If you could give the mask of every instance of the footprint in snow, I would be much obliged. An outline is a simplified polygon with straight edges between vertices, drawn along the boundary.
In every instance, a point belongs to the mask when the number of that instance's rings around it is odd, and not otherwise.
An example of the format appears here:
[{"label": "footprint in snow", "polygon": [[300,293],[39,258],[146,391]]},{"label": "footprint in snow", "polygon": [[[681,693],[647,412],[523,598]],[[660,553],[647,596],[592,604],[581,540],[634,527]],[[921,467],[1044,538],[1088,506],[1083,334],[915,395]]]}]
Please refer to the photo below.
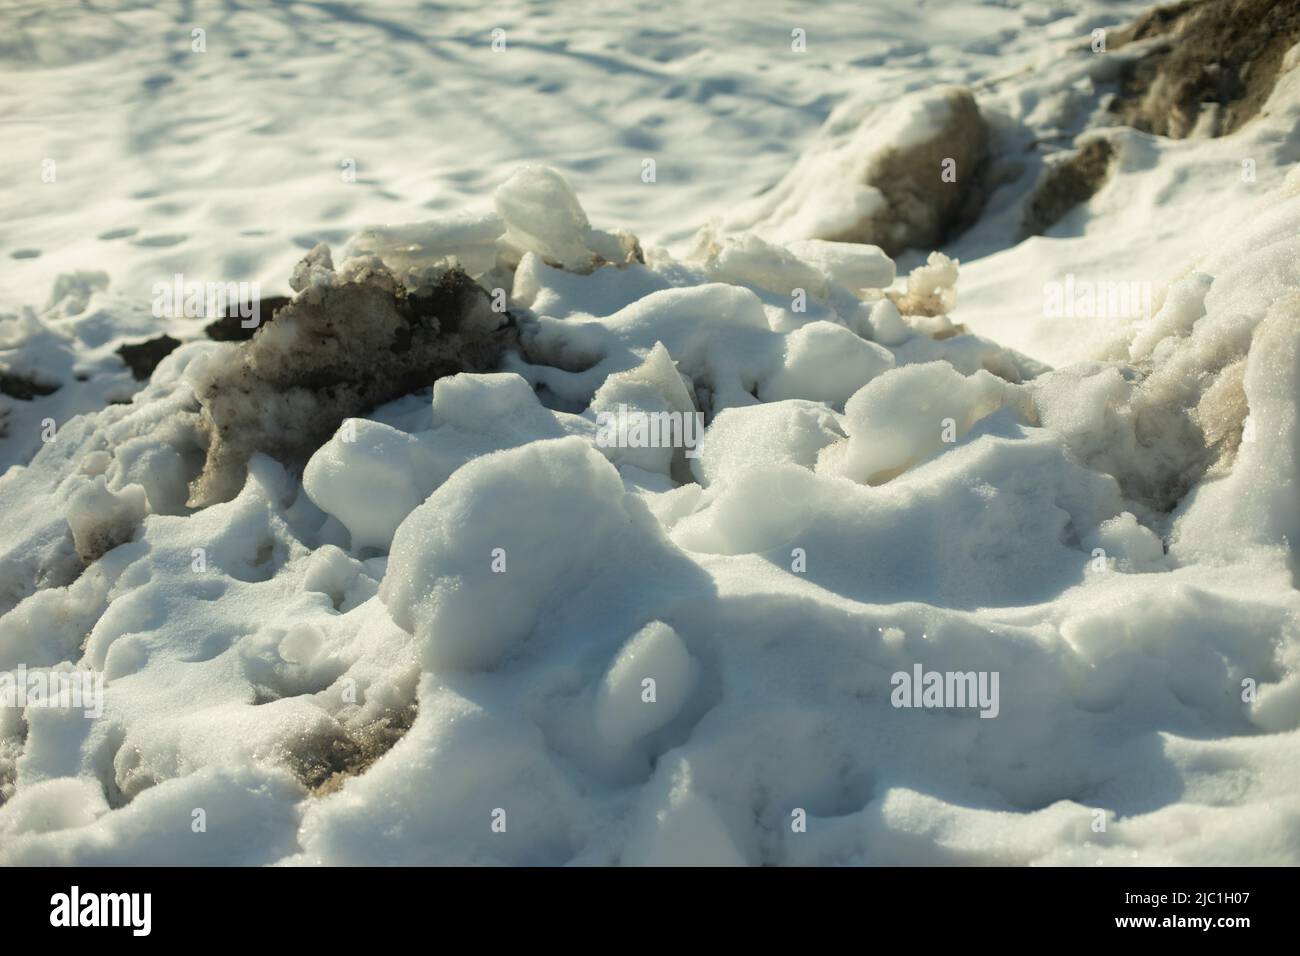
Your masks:
[{"label": "footprint in snow", "polygon": [[152,248],[167,247],[173,246],[183,242],[189,237],[186,235],[172,234],[170,235],[159,235],[146,237],[134,240],[133,245]]}]

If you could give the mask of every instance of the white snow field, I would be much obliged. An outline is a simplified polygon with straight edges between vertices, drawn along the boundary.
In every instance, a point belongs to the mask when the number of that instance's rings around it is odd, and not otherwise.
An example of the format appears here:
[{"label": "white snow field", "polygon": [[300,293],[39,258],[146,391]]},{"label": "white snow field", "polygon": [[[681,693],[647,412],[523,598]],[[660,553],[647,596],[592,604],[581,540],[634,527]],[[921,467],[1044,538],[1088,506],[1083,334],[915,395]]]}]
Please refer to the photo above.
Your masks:
[{"label": "white snow field", "polygon": [[[1300,864],[1300,47],[1289,50],[1259,114],[1227,135],[1168,138],[1105,119],[1120,68],[1153,41],[1097,52],[1092,31],[1129,25],[1147,4],[1090,2],[643,3],[125,3],[94,8],[51,0],[0,9],[0,366],[5,372],[0,497],[0,862],[8,864],[972,864]],[[323,390],[266,387],[333,337],[378,380],[393,359],[346,337],[375,331],[364,309],[317,333],[308,319],[345,294],[420,295],[460,269],[508,305],[513,339],[490,370],[454,374],[341,421],[296,464],[288,458],[325,419]],[[971,99],[986,122],[994,179],[974,224],[932,249],[834,240],[857,221],[893,213],[880,165],[924,146]],[[207,340],[202,317],[158,315],[156,287],[179,276],[297,297],[249,343]],[[1106,139],[1114,159],[1104,183],[1037,236],[1018,231],[1036,178],[1081,137]],[[705,423],[698,449],[640,441],[626,414]],[[115,351],[165,332],[182,343],[138,382]],[[1109,314],[1078,292],[1100,282],[1139,284],[1138,308]],[[502,335],[503,314],[468,309],[458,335]],[[50,682],[89,676],[103,692],[70,702]],[[887,235],[924,235],[929,207],[921,200]]]}]

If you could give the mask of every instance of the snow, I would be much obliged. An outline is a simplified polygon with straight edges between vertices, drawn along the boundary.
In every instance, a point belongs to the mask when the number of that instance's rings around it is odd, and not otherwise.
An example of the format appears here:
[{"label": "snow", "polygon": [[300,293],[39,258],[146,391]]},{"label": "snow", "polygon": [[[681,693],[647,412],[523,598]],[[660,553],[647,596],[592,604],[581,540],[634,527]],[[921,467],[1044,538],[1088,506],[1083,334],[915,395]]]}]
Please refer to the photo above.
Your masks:
[{"label": "snow", "polygon": [[714,420],[707,431],[694,476],[703,484],[708,485],[741,475],[758,465],[790,462],[811,469],[816,465],[820,451],[845,437],[839,417],[820,402],[793,399],[723,410]]},{"label": "snow", "polygon": [[[650,26],[632,11],[452,6],[435,16],[400,0],[350,10],[328,3],[171,16],[164,10],[7,12],[21,42],[0,40],[1,104],[27,130],[0,159],[7,181],[60,156],[58,181],[5,191],[0,340],[6,370],[61,385],[29,400],[5,396],[0,459],[0,669],[80,671],[103,678],[102,717],[37,701],[0,709],[0,862],[37,864],[1116,865],[1300,863],[1300,418],[1300,174],[1300,57],[1292,55],[1265,112],[1230,137],[1174,140],[1096,123],[1119,60],[1087,52],[1090,30],[1131,21],[1143,3],[874,5],[669,10],[691,27]],[[928,150],[962,95],[979,105],[996,174],[974,225],[935,250],[834,241],[843,219],[879,210],[871,169]],[[491,369],[453,373],[370,406],[311,376],[345,366],[356,394],[383,380],[399,300],[469,275],[471,327],[515,335]],[[207,340],[193,317],[151,314],[149,289],[177,273],[294,290],[295,302],[246,346]],[[1041,157],[1087,133],[1113,143],[1117,166],[1098,192],[1038,237],[1017,233]],[[932,672],[994,677],[990,708],[894,706],[893,676]],[[703,422],[698,449],[636,441],[626,414]],[[1063,294],[1121,280],[1149,290],[1150,313],[1081,314],[1106,300]],[[165,332],[181,341],[144,383],[133,380],[115,350]],[[207,25],[207,53],[191,53],[190,20]]]},{"label": "snow", "polygon": [[885,480],[939,450],[944,443],[953,443],[972,428],[975,422],[1003,406],[1008,385],[986,371],[964,378],[947,364],[935,362],[901,368],[854,393],[845,406],[845,429],[849,436],[839,471],[852,479],[874,484]]},{"label": "snow", "polygon": [[893,356],[886,348],[864,340],[844,326],[820,319],[789,333],[786,343],[787,352],[780,368],[759,383],[758,398],[765,402],[799,398],[841,406],[862,386],[895,365]]},{"label": "snow", "polygon": [[[888,193],[895,190],[900,171],[893,164],[912,169],[929,159],[918,155],[932,149],[972,173],[978,158],[962,140],[982,143],[985,135],[969,91],[959,87],[938,87],[903,95],[882,105],[874,94],[850,100],[832,111],[822,131],[781,182],[725,219],[727,227],[751,230],[774,240],[835,240],[862,241],[869,225],[892,242],[911,246],[931,229],[929,204],[901,202]],[[937,182],[936,194],[952,193],[948,183]]]},{"label": "snow", "polygon": [[358,548],[372,547],[387,552],[397,527],[451,472],[440,467],[439,459],[415,436],[374,421],[347,419],[335,437],[312,456],[303,474],[303,490],[320,509],[338,519],[348,531],[352,545]]},{"label": "snow", "polygon": [[855,291],[866,289],[883,289],[891,285],[895,277],[894,264],[878,247],[866,244],[831,242],[818,239],[804,239],[790,242],[788,248],[796,257],[818,269],[845,288]]},{"label": "snow", "polygon": [[[437,667],[482,667],[496,664],[505,653],[533,633],[544,608],[569,591],[625,586],[607,556],[628,549],[628,561],[653,563],[658,529],[645,506],[626,492],[616,470],[586,441],[569,437],[484,456],[464,466],[406,518],[395,537],[380,596],[396,623],[414,634],[424,660]],[[524,520],[520,508],[539,511],[538,517]],[[563,529],[583,527],[582,536],[565,535]]]},{"label": "snow", "polygon": [[695,684],[697,665],[679,636],[665,623],[654,621],[632,636],[618,652],[596,691],[595,724],[597,733],[612,747],[622,748],[667,724],[679,714]]}]

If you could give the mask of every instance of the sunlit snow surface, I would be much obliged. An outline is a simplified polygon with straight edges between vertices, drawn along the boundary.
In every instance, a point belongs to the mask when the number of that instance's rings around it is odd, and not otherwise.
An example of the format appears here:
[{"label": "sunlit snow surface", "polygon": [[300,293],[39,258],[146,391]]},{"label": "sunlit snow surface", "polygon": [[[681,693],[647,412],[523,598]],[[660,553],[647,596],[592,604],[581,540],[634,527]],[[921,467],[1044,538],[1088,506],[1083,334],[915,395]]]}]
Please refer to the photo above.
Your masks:
[{"label": "sunlit snow surface", "polygon": [[[106,679],[102,716],[51,706],[0,707],[0,862],[21,863],[1130,864],[1300,863],[1300,626],[1293,543],[1300,539],[1300,177],[1295,172],[1300,70],[1285,72],[1264,116],[1228,138],[1174,141],[1118,130],[1119,167],[1103,190],[1042,237],[1015,242],[1008,196],[992,196],[983,221],[943,251],[960,260],[952,322],[903,319],[881,293],[896,271],[884,255],[739,232],[757,194],[837,137],[821,124],[941,83],[969,84],[1008,142],[1072,137],[1087,125],[1108,67],[1086,49],[1091,29],[1130,22],[1144,4],[898,3],[861,4],[505,4],[483,11],[440,4],[126,5],[106,13],[55,3],[11,5],[0,17],[0,113],[11,133],[0,156],[0,358],[63,387],[30,403],[5,399],[7,436],[0,443],[0,669],[91,668]],[[236,348],[204,340],[201,320],[154,318],[151,287],[178,274],[286,292],[293,264],[319,240],[404,267],[454,256],[478,276],[505,276],[526,349],[493,374],[452,376],[341,428],[298,475],[259,455],[235,500],[192,510],[185,500],[203,456],[193,437],[194,381]],[[1151,282],[1153,316],[1102,321],[1043,317],[1043,286],[1066,276]],[[709,420],[700,456],[598,444],[598,411],[681,412],[698,404]],[[892,675],[922,671],[998,673],[998,713],[894,707]],[[1238,452],[1202,475],[1164,410],[1191,406],[1244,432]],[[139,392],[113,350],[164,331],[184,341]],[[639,235],[647,262],[585,269],[619,227]],[[938,258],[922,274],[950,298],[953,270]],[[874,135],[907,139],[914,127],[890,120]],[[77,553],[130,536],[86,566]],[[904,254],[897,284],[926,257]]]}]

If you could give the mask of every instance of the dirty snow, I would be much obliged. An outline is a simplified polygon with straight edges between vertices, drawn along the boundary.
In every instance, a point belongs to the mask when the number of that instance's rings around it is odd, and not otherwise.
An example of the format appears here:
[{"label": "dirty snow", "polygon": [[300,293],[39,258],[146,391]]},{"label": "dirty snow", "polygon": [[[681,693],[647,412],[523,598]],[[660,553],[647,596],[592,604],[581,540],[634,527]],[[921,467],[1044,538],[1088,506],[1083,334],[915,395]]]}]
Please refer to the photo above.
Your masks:
[{"label": "dirty snow", "polygon": [[[794,169],[816,170],[802,214],[836,214],[833,181],[857,148],[902,151],[926,140],[928,113],[883,108],[911,92],[964,83],[990,123],[990,152],[1006,158],[1034,139],[1063,148],[1095,122],[1116,62],[1087,49],[1091,30],[1131,22],[1142,3],[879,3],[858,5],[627,8],[521,4],[429,10],[417,4],[135,7],[100,14],[65,4],[16,4],[0,15],[0,103],[17,133],[0,159],[1,357],[6,368],[61,387],[31,400],[5,397],[0,486],[0,673],[89,672],[104,677],[103,714],[37,701],[0,708],[0,862],[108,864],[1293,864],[1300,862],[1300,419],[1300,57],[1292,55],[1264,114],[1227,138],[1173,140],[1109,126],[1119,163],[1102,189],[1042,236],[1021,239],[1015,227],[1041,160],[1004,173],[973,226],[936,251],[829,242],[820,221],[753,212]],[[299,469],[256,451],[228,495],[193,499],[208,447],[198,404],[203,384],[248,353],[204,337],[201,319],[153,315],[151,288],[176,274],[308,296],[363,268],[415,285],[455,265],[507,300],[519,337],[494,372],[458,374],[340,423]],[[1151,283],[1151,315],[1046,317],[1044,293],[1067,278]],[[997,674],[996,717],[966,707],[896,707],[892,677],[915,672]],[[601,439],[601,417],[616,411],[705,418],[699,452]],[[114,350],[166,331],[184,343],[137,383]],[[42,159],[57,159],[57,180],[41,183]]]}]

